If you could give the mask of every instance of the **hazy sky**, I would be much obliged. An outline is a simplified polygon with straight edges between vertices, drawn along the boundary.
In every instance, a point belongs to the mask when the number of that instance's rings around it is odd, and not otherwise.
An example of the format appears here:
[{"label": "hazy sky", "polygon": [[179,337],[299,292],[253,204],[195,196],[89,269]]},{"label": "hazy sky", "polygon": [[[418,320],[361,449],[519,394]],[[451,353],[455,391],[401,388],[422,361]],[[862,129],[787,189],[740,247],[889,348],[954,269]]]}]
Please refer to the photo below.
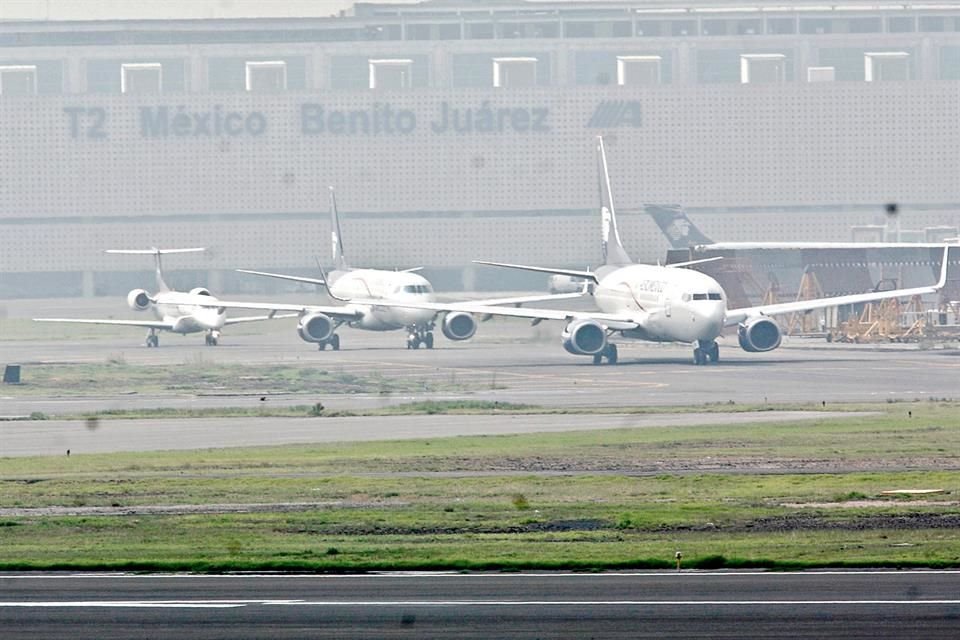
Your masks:
[{"label": "hazy sky", "polygon": [[[0,0],[0,20],[72,20],[129,19],[224,18],[310,16],[321,17],[335,15],[353,5],[354,0]],[[405,3],[412,0],[375,0],[381,2]]]}]

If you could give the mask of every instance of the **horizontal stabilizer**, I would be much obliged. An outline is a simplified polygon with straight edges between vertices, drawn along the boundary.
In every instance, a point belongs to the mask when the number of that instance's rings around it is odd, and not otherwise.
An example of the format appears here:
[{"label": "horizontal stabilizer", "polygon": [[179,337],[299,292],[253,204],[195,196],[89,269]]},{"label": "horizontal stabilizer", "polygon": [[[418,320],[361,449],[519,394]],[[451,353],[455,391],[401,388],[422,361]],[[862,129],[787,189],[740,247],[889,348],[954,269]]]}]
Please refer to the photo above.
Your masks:
[{"label": "horizontal stabilizer", "polygon": [[105,250],[105,253],[112,254],[141,255],[162,255],[184,253],[204,252],[207,248],[193,248],[171,249],[161,249],[153,248],[151,249],[111,249]]}]

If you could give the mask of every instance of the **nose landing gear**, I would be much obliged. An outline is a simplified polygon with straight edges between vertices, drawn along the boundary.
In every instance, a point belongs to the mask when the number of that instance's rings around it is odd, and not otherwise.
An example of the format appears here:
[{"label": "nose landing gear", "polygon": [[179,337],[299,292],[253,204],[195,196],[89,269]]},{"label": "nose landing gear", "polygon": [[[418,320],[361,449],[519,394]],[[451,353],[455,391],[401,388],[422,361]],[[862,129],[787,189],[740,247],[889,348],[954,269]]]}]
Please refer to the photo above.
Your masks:
[{"label": "nose landing gear", "polygon": [[694,350],[694,365],[705,365],[709,363],[715,363],[719,362],[719,345],[714,341],[699,341],[697,346]]},{"label": "nose landing gear", "polygon": [[431,330],[433,325],[422,327],[417,326],[409,328],[409,331],[406,345],[408,349],[418,349],[422,344],[427,349],[433,349],[434,345],[434,336]]},{"label": "nose landing gear", "polygon": [[220,333],[219,331],[209,331],[205,336],[205,344],[208,346],[217,346],[219,341]]}]

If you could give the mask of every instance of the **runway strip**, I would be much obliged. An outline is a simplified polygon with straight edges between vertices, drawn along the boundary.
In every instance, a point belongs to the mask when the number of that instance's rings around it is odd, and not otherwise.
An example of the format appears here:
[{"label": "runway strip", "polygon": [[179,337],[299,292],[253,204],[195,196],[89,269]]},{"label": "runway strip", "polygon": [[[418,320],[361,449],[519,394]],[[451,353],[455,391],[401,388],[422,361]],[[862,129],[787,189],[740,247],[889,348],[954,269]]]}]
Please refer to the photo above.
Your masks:
[{"label": "runway strip", "polygon": [[196,449],[277,445],[300,443],[345,442],[432,438],[477,435],[495,435],[631,428],[671,427],[826,419],[869,415],[865,412],[832,412],[772,411],[751,413],[627,414],[586,415],[582,414],[419,415],[300,418],[261,417],[100,420],[95,428],[88,428],[86,421],[17,421],[0,423],[0,457],[42,456],[72,454]]},{"label": "runway strip", "polygon": [[579,637],[652,638],[677,637],[829,637],[833,638],[954,637],[960,608],[960,571],[834,571],[789,573],[672,571],[592,574],[556,573],[502,574],[416,573],[357,575],[224,575],[220,576],[107,574],[103,575],[0,575],[0,625],[5,639],[35,637],[108,638],[130,637],[138,629],[185,640],[238,637],[287,638],[335,634],[339,638],[403,637],[408,638]]}]

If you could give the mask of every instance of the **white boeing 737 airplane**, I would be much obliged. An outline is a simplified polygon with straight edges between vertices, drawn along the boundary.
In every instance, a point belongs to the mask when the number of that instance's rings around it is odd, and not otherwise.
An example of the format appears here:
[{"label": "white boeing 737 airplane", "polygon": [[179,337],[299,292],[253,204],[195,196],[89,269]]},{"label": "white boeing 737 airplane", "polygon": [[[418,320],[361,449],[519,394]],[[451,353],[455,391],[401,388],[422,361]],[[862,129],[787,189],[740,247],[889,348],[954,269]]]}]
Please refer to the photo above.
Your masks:
[{"label": "white boeing 737 airplane", "polygon": [[204,248],[174,249],[153,249],[146,250],[107,250],[106,253],[117,254],[151,255],[155,256],[157,293],[151,295],[144,289],[132,289],[127,296],[127,305],[135,311],[151,311],[156,320],[130,320],[61,318],[34,318],[38,322],[74,323],[144,327],[148,329],[146,347],[159,347],[158,330],[182,334],[204,332],[206,346],[217,346],[223,327],[235,324],[268,320],[273,318],[292,317],[297,314],[276,315],[275,311],[267,315],[226,319],[225,308],[215,306],[217,300],[206,288],[197,287],[187,292],[180,292],[170,289],[165,282],[162,271],[161,256],[167,254],[199,252]]},{"label": "white boeing 737 airplane", "polygon": [[[352,269],[346,262],[334,189],[330,187],[331,236],[334,270],[315,278],[248,270],[237,270],[244,273],[325,286],[331,298],[342,303],[338,305],[252,303],[217,301],[224,308],[267,309],[273,311],[297,311],[301,316],[297,329],[299,336],[305,341],[318,344],[320,351],[329,346],[338,351],[341,343],[337,330],[342,325],[369,331],[407,330],[407,349],[417,349],[422,345],[429,349],[434,347],[434,329],[438,311],[414,306],[421,303],[428,304],[435,302],[433,288],[426,278],[416,273],[417,268],[400,271],[373,269]],[[446,313],[441,323],[442,334],[452,341],[467,340],[475,334],[477,323],[473,315],[467,311]],[[579,297],[580,294],[521,297],[484,301],[486,305],[512,304]]]},{"label": "white boeing 737 airplane", "polygon": [[618,361],[617,346],[608,340],[615,335],[647,341],[690,343],[694,345],[693,360],[698,365],[719,361],[718,338],[725,327],[737,326],[740,347],[749,352],[766,352],[777,348],[781,342],[781,330],[771,316],[788,313],[933,293],[945,287],[947,273],[947,250],[945,246],[939,282],[931,286],[841,296],[728,310],[725,292],[716,280],[702,272],[681,268],[704,261],[657,266],[634,263],[624,249],[619,236],[602,138],[598,138],[597,148],[601,203],[603,265],[596,269],[581,271],[479,261],[478,263],[582,278],[593,285],[592,290],[599,312],[527,308],[519,309],[477,304],[419,304],[416,308],[452,314],[465,313],[526,318],[536,323],[545,320],[564,321],[566,325],[561,335],[563,347],[572,354],[591,356],[595,364]]}]

